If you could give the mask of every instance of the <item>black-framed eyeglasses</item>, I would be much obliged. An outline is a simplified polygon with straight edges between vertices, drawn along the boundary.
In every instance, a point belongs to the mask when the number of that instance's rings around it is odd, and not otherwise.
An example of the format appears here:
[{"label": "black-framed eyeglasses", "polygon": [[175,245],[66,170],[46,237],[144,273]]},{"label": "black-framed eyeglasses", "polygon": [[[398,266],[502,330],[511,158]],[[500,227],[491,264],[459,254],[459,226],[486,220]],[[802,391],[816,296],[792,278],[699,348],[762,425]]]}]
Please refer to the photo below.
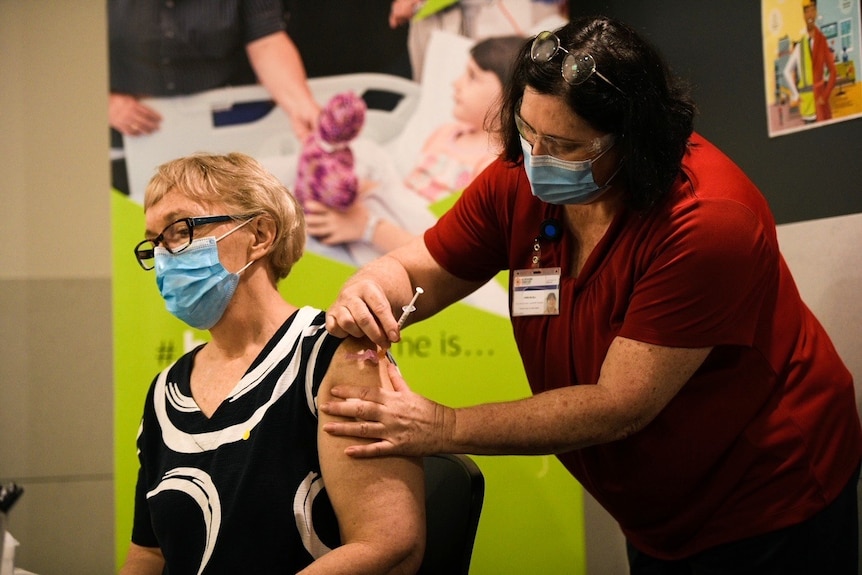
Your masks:
[{"label": "black-framed eyeglasses", "polygon": [[137,261],[143,269],[148,271],[153,269],[155,265],[154,256],[156,247],[160,246],[166,249],[171,254],[179,253],[188,248],[194,238],[194,229],[198,226],[246,218],[246,216],[216,215],[218,216],[203,216],[182,218],[171,223],[155,238],[143,240],[135,246],[134,251]]},{"label": "black-framed eyeglasses", "polygon": [[533,41],[530,52],[531,58],[536,63],[546,63],[551,61],[557,53],[562,52],[566,54],[562,61],[561,68],[561,73],[565,81],[571,85],[579,85],[583,83],[594,74],[623,95],[626,94],[606,77],[597,70],[596,63],[593,57],[589,53],[574,54],[562,47],[560,40],[554,32],[545,31],[538,34]]}]

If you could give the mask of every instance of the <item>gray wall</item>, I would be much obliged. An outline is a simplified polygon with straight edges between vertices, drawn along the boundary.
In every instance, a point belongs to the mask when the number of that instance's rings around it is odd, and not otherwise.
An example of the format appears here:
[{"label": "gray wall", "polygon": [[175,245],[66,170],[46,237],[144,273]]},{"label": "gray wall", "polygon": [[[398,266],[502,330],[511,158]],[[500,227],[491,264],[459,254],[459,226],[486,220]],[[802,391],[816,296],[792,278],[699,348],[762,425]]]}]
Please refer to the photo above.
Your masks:
[{"label": "gray wall", "polygon": [[0,0],[0,209],[3,218],[0,227],[0,482],[19,481],[27,490],[9,515],[11,532],[20,542],[15,564],[41,575],[93,575],[113,572],[112,374],[109,181],[108,168],[105,0]]}]

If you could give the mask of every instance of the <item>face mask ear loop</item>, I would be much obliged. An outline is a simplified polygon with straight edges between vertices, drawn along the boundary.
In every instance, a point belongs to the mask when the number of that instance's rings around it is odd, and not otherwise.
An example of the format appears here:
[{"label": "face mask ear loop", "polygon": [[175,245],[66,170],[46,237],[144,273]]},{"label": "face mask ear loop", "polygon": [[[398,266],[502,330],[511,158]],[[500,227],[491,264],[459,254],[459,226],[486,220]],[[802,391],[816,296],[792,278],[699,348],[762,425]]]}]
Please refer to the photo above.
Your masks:
[{"label": "face mask ear loop", "polygon": [[[249,218],[239,225],[220,236],[214,241],[218,242],[229,235],[251,222],[253,218]],[[252,260],[235,273],[237,276],[250,267],[254,263],[258,260]]]},{"label": "face mask ear loop", "polygon": [[252,221],[253,218],[249,218],[237,226],[230,230],[229,230],[219,237],[214,241],[218,242],[229,235],[243,227]]},{"label": "face mask ear loop", "polygon": [[623,164],[623,160],[621,159],[618,164],[617,168],[616,169],[611,176],[610,176],[602,187],[602,188],[606,188],[609,187],[614,179],[619,173],[622,168]]},{"label": "face mask ear loop", "polygon": [[241,273],[247,269],[254,263],[259,260],[252,260],[249,262],[239,270],[236,273],[236,275],[240,275]]}]

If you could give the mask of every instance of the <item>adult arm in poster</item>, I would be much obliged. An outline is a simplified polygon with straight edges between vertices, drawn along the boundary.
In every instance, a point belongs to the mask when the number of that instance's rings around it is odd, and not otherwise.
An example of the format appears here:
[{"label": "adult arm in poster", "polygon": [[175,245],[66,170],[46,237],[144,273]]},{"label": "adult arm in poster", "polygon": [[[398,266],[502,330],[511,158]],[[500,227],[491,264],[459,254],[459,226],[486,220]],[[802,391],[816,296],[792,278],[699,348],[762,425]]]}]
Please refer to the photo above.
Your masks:
[{"label": "adult arm in poster", "polygon": [[319,106],[311,94],[304,65],[296,45],[292,42],[285,32],[280,31],[250,42],[246,47],[247,54],[258,78],[280,107],[288,114],[296,137],[301,140],[316,126],[320,110]]}]

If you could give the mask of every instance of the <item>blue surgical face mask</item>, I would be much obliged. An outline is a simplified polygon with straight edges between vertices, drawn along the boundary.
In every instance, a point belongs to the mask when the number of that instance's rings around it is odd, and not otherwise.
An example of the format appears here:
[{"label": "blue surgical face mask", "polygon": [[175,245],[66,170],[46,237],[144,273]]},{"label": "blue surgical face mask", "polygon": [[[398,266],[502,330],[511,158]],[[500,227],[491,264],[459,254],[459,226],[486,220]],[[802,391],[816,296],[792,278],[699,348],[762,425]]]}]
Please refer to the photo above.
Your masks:
[{"label": "blue surgical face mask", "polygon": [[160,245],[154,249],[155,269],[158,288],[165,301],[168,311],[192,327],[204,330],[211,328],[220,320],[238,285],[240,273],[249,267],[253,261],[247,264],[236,273],[229,273],[220,262],[218,253],[217,242],[246,224],[252,220],[248,220],[218,238],[210,237],[196,239],[183,251],[173,254]]},{"label": "blue surgical face mask", "polygon": [[524,167],[534,196],[547,203],[562,205],[571,204],[586,204],[595,200],[608,189],[611,181],[619,170],[612,175],[604,186],[600,186],[595,182],[592,171],[593,162],[602,156],[613,144],[609,146],[593,159],[581,161],[567,161],[548,155],[532,156],[532,146],[521,136],[521,143],[524,159]]}]

